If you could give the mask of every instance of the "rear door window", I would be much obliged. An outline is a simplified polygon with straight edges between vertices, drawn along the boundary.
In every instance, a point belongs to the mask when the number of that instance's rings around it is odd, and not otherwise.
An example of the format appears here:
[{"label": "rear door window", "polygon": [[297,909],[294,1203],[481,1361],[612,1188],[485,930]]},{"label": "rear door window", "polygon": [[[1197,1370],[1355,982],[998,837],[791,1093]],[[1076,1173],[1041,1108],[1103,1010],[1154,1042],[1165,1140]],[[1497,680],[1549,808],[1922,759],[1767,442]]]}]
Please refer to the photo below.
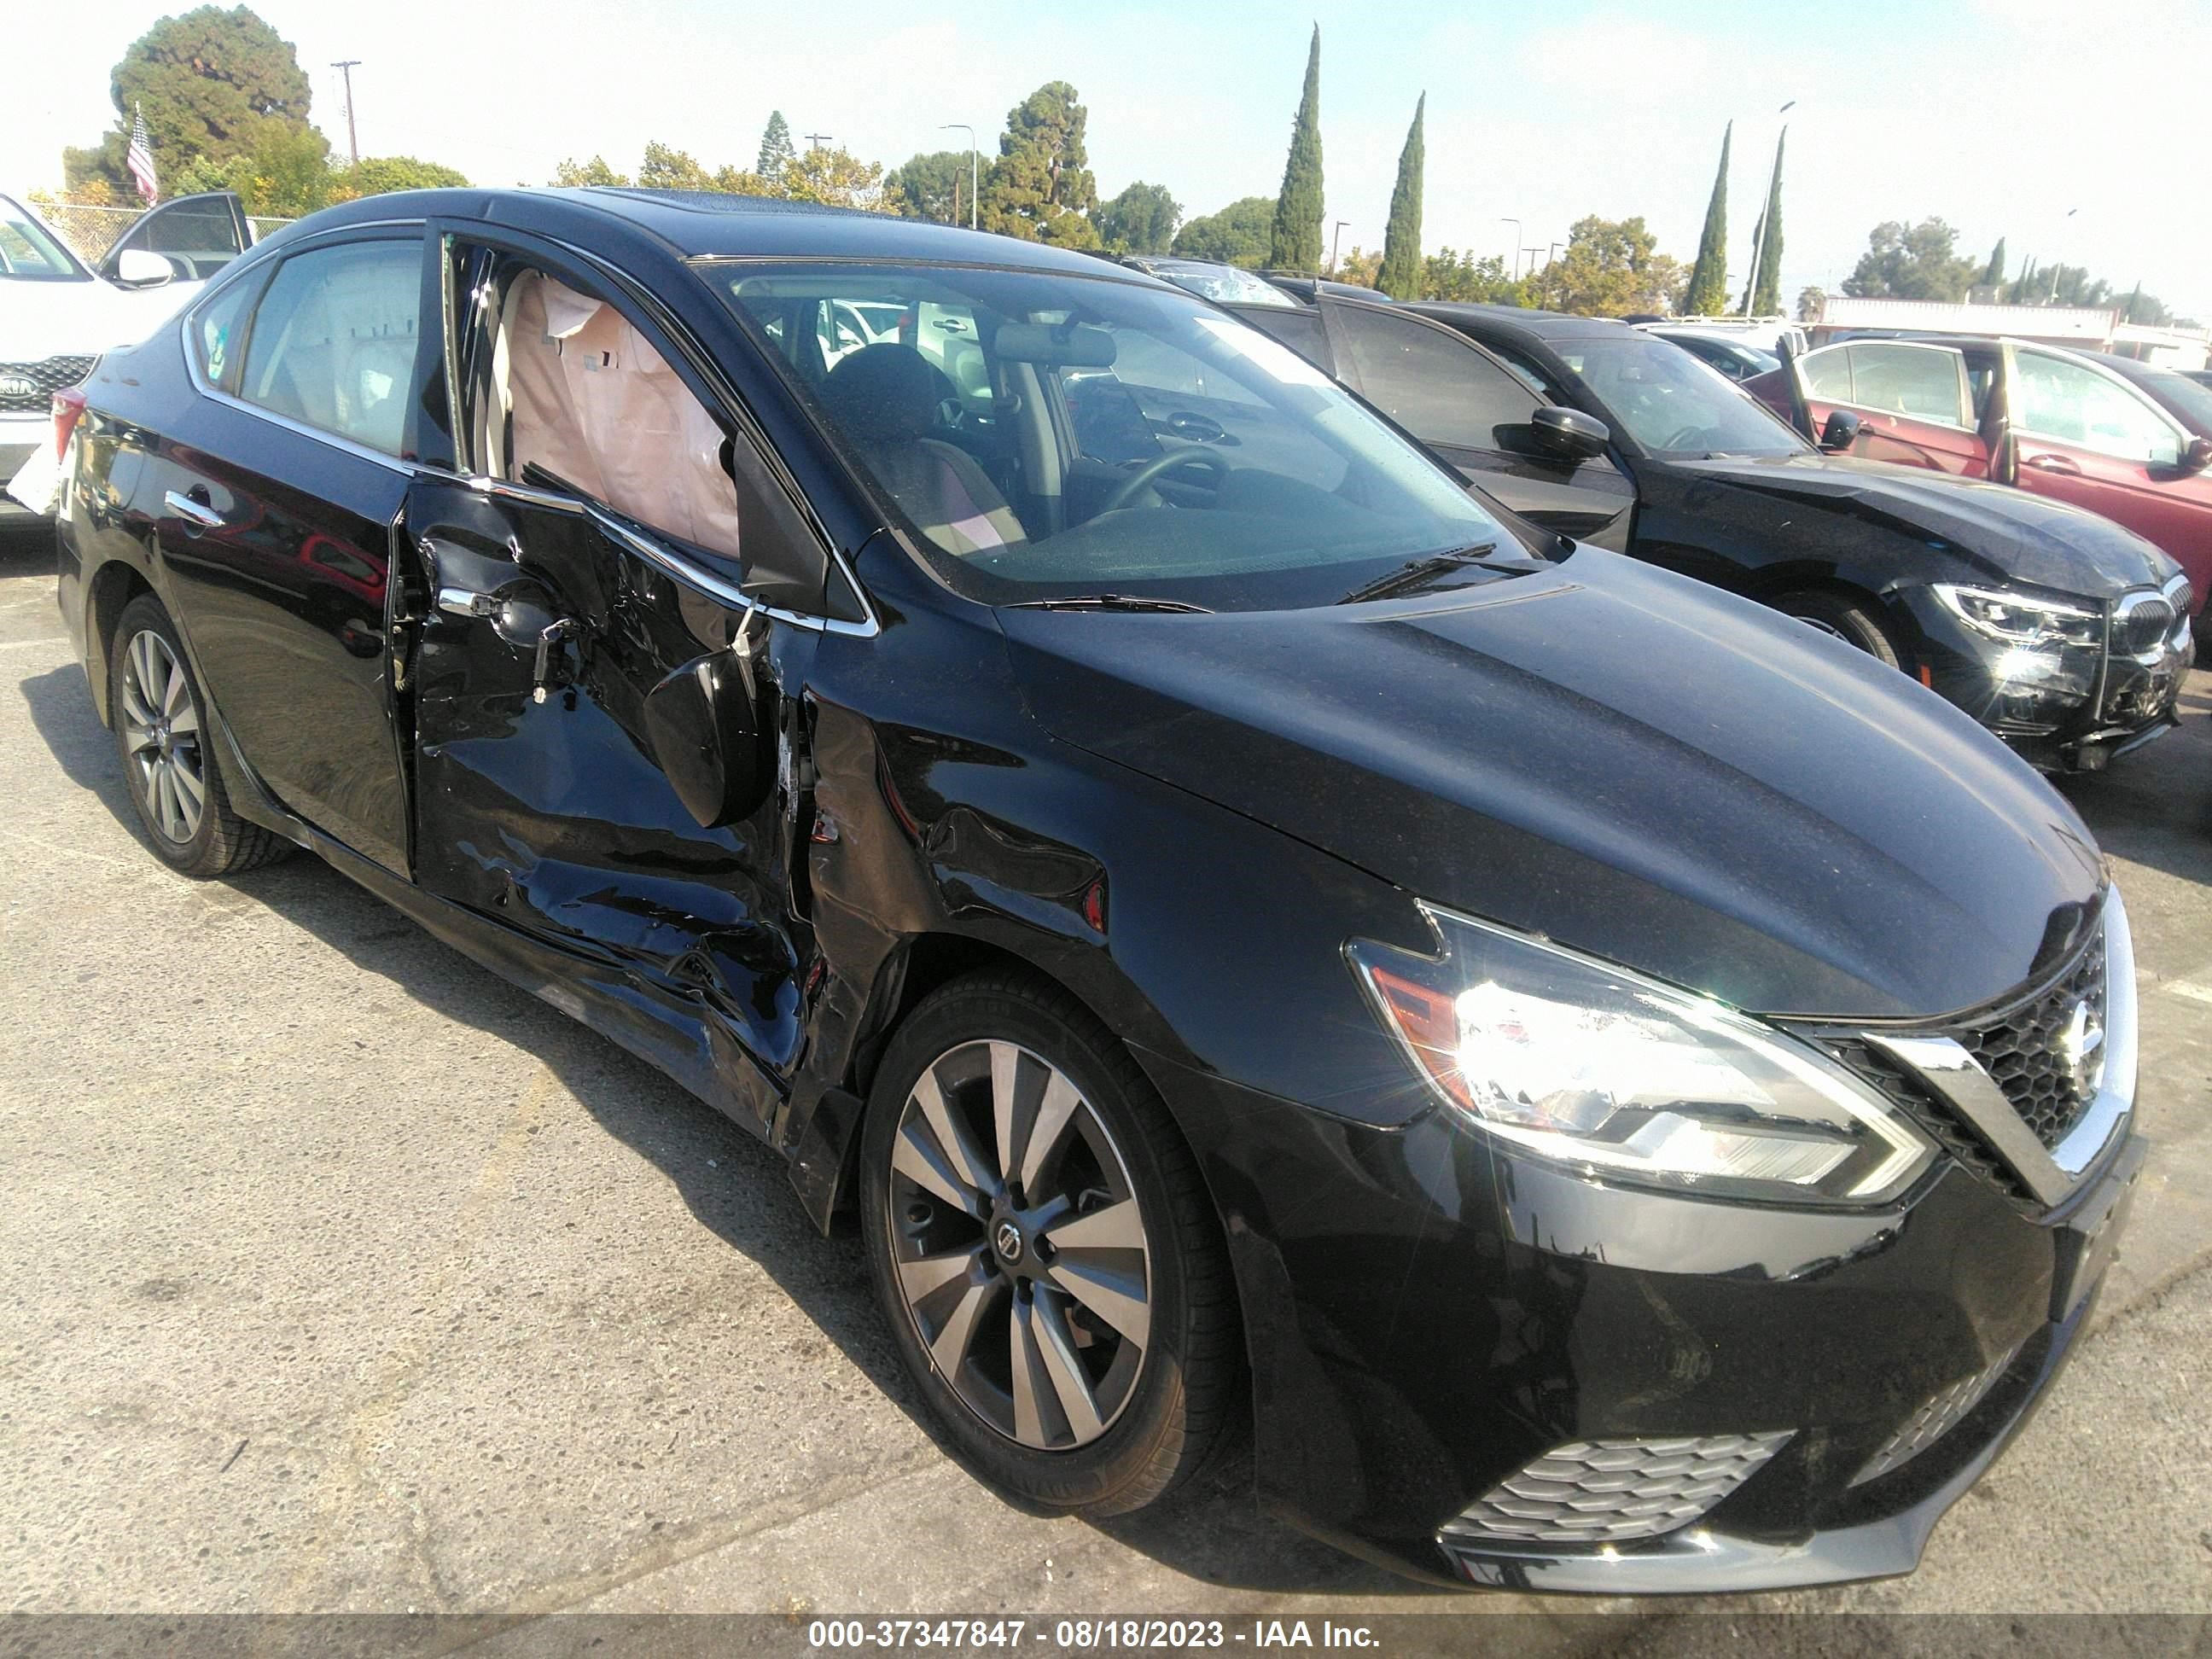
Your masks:
[{"label": "rear door window", "polygon": [[1538,401],[1510,375],[1449,334],[1408,318],[1355,306],[1345,306],[1336,314],[1351,366],[1367,399],[1424,441],[1471,449],[1502,450],[1507,447],[1501,428],[1528,426]]},{"label": "rear door window", "polygon": [[257,307],[239,395],[264,409],[388,455],[400,455],[418,343],[422,251],[420,237],[339,243],[295,254],[280,265]]},{"label": "rear door window", "polygon": [[2027,349],[2016,357],[2016,422],[2024,432],[2125,459],[2169,466],[2179,461],[2182,446],[2178,430],[2133,389],[2082,364]]}]

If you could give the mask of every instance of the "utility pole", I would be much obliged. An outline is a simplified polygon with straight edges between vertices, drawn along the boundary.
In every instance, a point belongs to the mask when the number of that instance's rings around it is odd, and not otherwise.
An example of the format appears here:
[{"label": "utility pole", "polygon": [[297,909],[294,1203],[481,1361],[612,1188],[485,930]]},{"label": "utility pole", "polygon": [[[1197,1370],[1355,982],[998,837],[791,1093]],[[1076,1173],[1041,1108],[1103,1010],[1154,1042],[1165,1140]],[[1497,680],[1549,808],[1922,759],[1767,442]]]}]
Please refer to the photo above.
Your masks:
[{"label": "utility pole", "polygon": [[811,133],[805,136],[808,140],[811,149],[817,149],[829,142],[832,136],[816,133]]},{"label": "utility pole", "polygon": [[1334,278],[1340,271],[1339,252],[1340,245],[1340,232],[1350,222],[1336,221],[1333,230],[1329,270]]},{"label": "utility pole", "polygon": [[358,165],[359,156],[353,94],[351,89],[350,70],[363,62],[356,59],[335,61],[330,65],[340,70],[343,77],[346,113],[348,124],[349,156],[352,163]]},{"label": "utility pole", "polygon": [[1510,277],[1517,281],[1520,237],[1522,234],[1522,222],[1516,218],[1501,216],[1498,222],[1514,224],[1516,233],[1513,243],[1508,247],[1510,257],[1509,262],[1512,268],[1509,274]]},{"label": "utility pole", "polygon": [[[964,131],[969,138],[971,175],[969,196],[970,228],[976,229],[979,187],[979,161],[975,131],[970,125],[960,123],[941,124],[939,130]],[[956,201],[955,224],[957,219],[957,193],[956,182]]]},{"label": "utility pole", "polygon": [[[1765,240],[1768,230],[1767,221],[1768,209],[1773,204],[1788,124],[1784,120],[1779,129],[1769,191],[1756,225],[1750,272],[1745,294],[1743,313],[1747,321],[1751,317],[1758,284]],[[1785,116],[1796,102],[1794,99],[1782,105],[1778,113]]]}]

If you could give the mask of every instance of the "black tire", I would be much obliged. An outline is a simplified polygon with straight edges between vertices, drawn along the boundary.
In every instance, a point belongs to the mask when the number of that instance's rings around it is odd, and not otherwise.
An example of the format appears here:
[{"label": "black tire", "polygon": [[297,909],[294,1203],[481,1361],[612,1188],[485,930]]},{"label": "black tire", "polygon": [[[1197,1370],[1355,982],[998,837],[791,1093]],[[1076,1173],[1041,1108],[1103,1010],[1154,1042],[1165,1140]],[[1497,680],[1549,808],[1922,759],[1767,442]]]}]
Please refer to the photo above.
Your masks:
[{"label": "black tire", "polygon": [[[290,843],[266,829],[242,819],[232,810],[213,747],[215,738],[207,703],[191,669],[174,624],[155,596],[143,592],[125,607],[109,643],[110,712],[125,781],[146,839],[161,859],[182,874],[204,878],[231,875],[270,862],[290,850]],[[179,678],[163,708],[154,708],[136,688],[151,646],[141,643],[142,635],[159,641],[160,660]],[[170,716],[148,726],[132,710]],[[157,781],[166,769],[172,781]]]},{"label": "black tire", "polygon": [[1869,604],[1836,592],[1814,590],[1786,594],[1769,601],[1771,606],[1826,633],[1836,635],[1893,668],[1902,667],[1902,656],[1883,621]]},{"label": "black tire", "polygon": [[[897,1030],[877,1070],[861,1139],[861,1227],[877,1297],[905,1361],[952,1445],[973,1473],[1030,1507],[1102,1516],[1130,1512],[1155,1502],[1205,1463],[1240,1404],[1244,1358],[1232,1281],[1218,1222],[1198,1169],[1172,1118],[1127,1052],[1091,1014],[1056,988],[1014,971],[975,973],[931,993]],[[939,1370],[923,1339],[922,1314],[899,1287],[900,1251],[920,1249],[921,1194],[893,1168],[905,1118],[922,1077],[985,1042],[1014,1045],[1071,1084],[1109,1139],[1143,1222],[1150,1329],[1115,1413],[1087,1441],[1041,1449],[986,1419]],[[999,1307],[1020,1331],[1023,1303],[1054,1304],[1067,1312],[1060,1331],[1077,1331],[1103,1399],[1115,1376],[1097,1334],[1119,1338],[1048,1284],[1008,1279]],[[1011,1273],[991,1251],[989,1223],[938,1201],[939,1224],[977,1228],[977,1277],[950,1281],[939,1298]],[[997,1159],[1021,1166],[1004,1193],[1037,1202],[1023,1187],[1026,1158]],[[1060,1169],[1086,1155],[1063,1129],[1057,1141],[1077,1149],[1054,1160]],[[993,1328],[988,1312],[972,1320],[979,1351]],[[1036,1259],[1066,1267],[1045,1233]],[[981,1083],[988,1109],[999,1085],[989,1077]],[[1054,1408],[1031,1404],[1030,1423]]]}]

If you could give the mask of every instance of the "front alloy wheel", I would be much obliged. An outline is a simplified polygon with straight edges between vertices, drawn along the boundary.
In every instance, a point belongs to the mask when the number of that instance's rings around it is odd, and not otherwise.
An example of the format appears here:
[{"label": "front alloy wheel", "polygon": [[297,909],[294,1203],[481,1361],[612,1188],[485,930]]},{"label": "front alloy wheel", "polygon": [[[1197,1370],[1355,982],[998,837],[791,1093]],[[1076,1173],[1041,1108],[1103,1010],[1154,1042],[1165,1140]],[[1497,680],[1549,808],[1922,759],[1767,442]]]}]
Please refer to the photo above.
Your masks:
[{"label": "front alloy wheel", "polygon": [[976,973],[933,991],[904,1018],[875,1069],[860,1147],[862,1231],[876,1293],[907,1365],[962,1459],[980,1476],[1033,1506],[1101,1516],[1130,1512],[1156,1500],[1205,1462],[1240,1400],[1243,1348],[1227,1256],[1208,1192],[1176,1123],[1127,1048],[1087,1010],[1059,988],[1012,969]]},{"label": "front alloy wheel", "polygon": [[1149,1254],[1146,1232],[1127,1167],[1111,1134],[1064,1072],[1011,1041],[965,1042],[938,1056],[917,1078],[900,1114],[888,1189],[890,1245],[905,1308],[935,1367],[964,1405],[998,1432],[1040,1450],[1083,1446],[1097,1439],[1125,1407],[1142,1370],[1151,1328]]}]

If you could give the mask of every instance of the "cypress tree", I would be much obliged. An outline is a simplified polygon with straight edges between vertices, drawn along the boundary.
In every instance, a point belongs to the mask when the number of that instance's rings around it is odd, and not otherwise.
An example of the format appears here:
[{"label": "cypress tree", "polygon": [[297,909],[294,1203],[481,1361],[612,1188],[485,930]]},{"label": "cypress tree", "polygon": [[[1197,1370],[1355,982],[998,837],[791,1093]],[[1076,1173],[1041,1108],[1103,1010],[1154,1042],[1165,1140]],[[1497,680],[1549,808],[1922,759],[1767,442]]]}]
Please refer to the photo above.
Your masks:
[{"label": "cypress tree", "polygon": [[1994,248],[1988,264],[1981,279],[1981,286],[2001,289],[2005,278],[2006,251],[2005,239],[2001,236]]},{"label": "cypress tree", "polygon": [[786,167],[795,158],[795,149],[788,125],[781,110],[772,111],[764,130],[754,171],[770,182],[781,182]]},{"label": "cypress tree", "polygon": [[1319,123],[1320,36],[1317,22],[1312,34],[1302,95],[1294,120],[1291,140],[1271,231],[1269,267],[1303,273],[1316,273],[1320,267],[1324,206],[1322,137]]},{"label": "cypress tree", "polygon": [[1386,226],[1382,258],[1376,285],[1393,299],[1419,299],[1424,268],[1421,245],[1425,152],[1424,127],[1425,93],[1422,93],[1402,151]]},{"label": "cypress tree", "polygon": [[1786,133],[1778,140],[1775,164],[1759,234],[1758,268],[1754,273],[1750,314],[1775,315],[1781,311],[1781,288],[1779,272],[1783,243],[1781,205],[1781,179]]},{"label": "cypress tree", "polygon": [[1686,287],[1683,309],[1686,315],[1720,315],[1728,305],[1726,270],[1726,198],[1733,121],[1725,129],[1720,162],[1705,221],[1697,254]]}]

